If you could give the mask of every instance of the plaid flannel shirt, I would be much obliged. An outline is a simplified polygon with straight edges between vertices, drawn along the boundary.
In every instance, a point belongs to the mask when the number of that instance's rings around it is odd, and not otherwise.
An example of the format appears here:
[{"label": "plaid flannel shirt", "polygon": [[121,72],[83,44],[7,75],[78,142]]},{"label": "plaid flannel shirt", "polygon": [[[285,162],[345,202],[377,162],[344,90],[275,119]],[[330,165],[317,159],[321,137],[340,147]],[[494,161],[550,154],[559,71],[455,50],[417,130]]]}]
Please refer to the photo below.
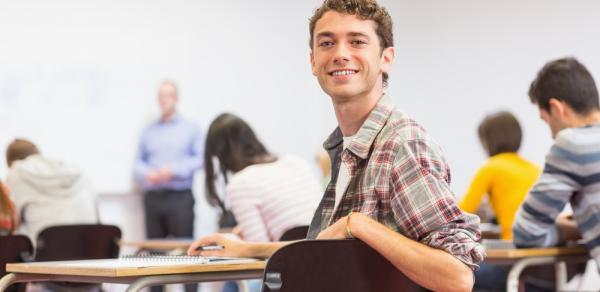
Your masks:
[{"label": "plaid flannel shirt", "polygon": [[[383,96],[345,150],[343,147],[341,131],[338,127],[323,144],[332,161],[332,178],[326,189],[324,196],[315,214],[309,230],[308,238],[313,239],[323,230],[352,211],[362,213],[411,239],[445,251],[459,259],[473,269],[483,260],[484,250],[480,244],[479,217],[460,211],[453,193],[450,189],[450,169],[438,144],[413,120],[395,109],[388,97]],[[350,182],[336,210],[334,211],[336,182],[341,161],[347,164],[350,172]]]}]

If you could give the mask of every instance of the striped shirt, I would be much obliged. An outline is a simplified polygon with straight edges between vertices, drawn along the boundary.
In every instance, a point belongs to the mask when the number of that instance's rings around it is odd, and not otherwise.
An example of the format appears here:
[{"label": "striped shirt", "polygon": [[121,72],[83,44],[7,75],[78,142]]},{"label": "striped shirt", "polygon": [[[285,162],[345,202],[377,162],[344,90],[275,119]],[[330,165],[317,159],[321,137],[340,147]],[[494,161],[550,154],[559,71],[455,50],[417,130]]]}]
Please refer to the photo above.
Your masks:
[{"label": "striped shirt", "polygon": [[[339,126],[325,142],[324,147],[328,151],[333,163],[332,177],[310,227],[309,238],[316,238],[318,233],[352,211],[362,213],[409,238],[434,248],[444,250],[474,269],[483,260],[484,250],[480,244],[479,217],[460,211],[450,187],[450,169],[439,146],[420,125],[404,114],[396,110],[388,97],[383,96],[349,144],[347,148],[343,149],[341,132]],[[348,165],[350,179],[339,204],[335,209],[336,183],[341,163]]]},{"label": "striped shirt", "polygon": [[594,260],[600,265],[600,124],[591,126],[565,129],[558,133],[555,142],[546,158],[546,162],[542,175],[529,193],[517,214],[513,228],[514,243],[518,246],[524,247],[557,245],[559,238],[559,231],[554,221],[569,201],[582,236]]},{"label": "striped shirt", "polygon": [[308,225],[318,204],[322,191],[320,184],[307,163],[298,157],[285,156],[272,163],[257,164],[246,167],[232,176],[226,188],[226,193],[230,203],[230,207],[238,223],[242,238],[247,241],[262,242],[277,241],[285,231],[297,226]]}]

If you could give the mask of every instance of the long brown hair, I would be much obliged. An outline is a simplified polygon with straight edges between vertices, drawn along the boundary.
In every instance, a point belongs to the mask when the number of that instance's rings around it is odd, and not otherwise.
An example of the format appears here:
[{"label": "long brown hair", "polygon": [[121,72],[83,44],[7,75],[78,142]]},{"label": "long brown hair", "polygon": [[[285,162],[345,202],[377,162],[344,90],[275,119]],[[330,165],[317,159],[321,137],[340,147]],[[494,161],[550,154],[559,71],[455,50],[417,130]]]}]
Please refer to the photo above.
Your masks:
[{"label": "long brown hair", "polygon": [[206,194],[208,202],[215,207],[217,205],[225,211],[225,207],[216,191],[215,182],[217,175],[213,160],[215,157],[218,161],[218,169],[227,184],[229,171],[235,173],[250,165],[273,161],[276,158],[270,154],[265,147],[259,140],[249,125],[242,119],[232,114],[227,113],[223,113],[216,118],[210,125],[207,136],[206,141],[204,157],[205,165],[205,185],[207,190]]},{"label": "long brown hair", "polygon": [[18,216],[17,216],[14,204],[9,197],[8,190],[2,182],[0,182],[0,220],[4,220],[8,219],[11,223],[10,230],[9,228],[9,233],[13,234],[18,224]]}]

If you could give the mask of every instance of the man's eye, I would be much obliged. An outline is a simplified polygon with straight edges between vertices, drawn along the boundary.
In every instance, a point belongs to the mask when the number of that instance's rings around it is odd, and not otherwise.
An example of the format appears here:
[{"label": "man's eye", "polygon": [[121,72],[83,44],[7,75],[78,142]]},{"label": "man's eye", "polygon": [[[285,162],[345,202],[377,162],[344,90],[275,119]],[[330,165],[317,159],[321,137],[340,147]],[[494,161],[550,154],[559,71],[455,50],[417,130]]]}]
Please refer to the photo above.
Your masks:
[{"label": "man's eye", "polygon": [[324,41],[320,43],[319,46],[322,47],[329,47],[333,45],[333,42],[331,41]]},{"label": "man's eye", "polygon": [[365,41],[361,40],[354,40],[350,43],[352,43],[352,45],[365,45],[366,43]]}]

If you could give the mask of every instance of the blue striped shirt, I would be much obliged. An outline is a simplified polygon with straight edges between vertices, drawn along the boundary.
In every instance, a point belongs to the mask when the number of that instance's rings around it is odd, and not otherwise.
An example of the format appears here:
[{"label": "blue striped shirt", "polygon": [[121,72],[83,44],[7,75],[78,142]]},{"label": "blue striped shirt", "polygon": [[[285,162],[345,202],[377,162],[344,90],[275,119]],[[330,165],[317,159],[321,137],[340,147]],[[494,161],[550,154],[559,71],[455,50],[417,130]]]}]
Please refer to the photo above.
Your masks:
[{"label": "blue striped shirt", "polygon": [[557,245],[559,238],[559,231],[555,223],[556,218],[567,203],[571,203],[574,218],[591,255],[600,267],[600,124],[591,126],[565,129],[558,133],[555,142],[546,158],[546,163],[542,174],[538,181],[529,193],[517,214],[513,227],[514,243],[521,247],[548,246]]}]

